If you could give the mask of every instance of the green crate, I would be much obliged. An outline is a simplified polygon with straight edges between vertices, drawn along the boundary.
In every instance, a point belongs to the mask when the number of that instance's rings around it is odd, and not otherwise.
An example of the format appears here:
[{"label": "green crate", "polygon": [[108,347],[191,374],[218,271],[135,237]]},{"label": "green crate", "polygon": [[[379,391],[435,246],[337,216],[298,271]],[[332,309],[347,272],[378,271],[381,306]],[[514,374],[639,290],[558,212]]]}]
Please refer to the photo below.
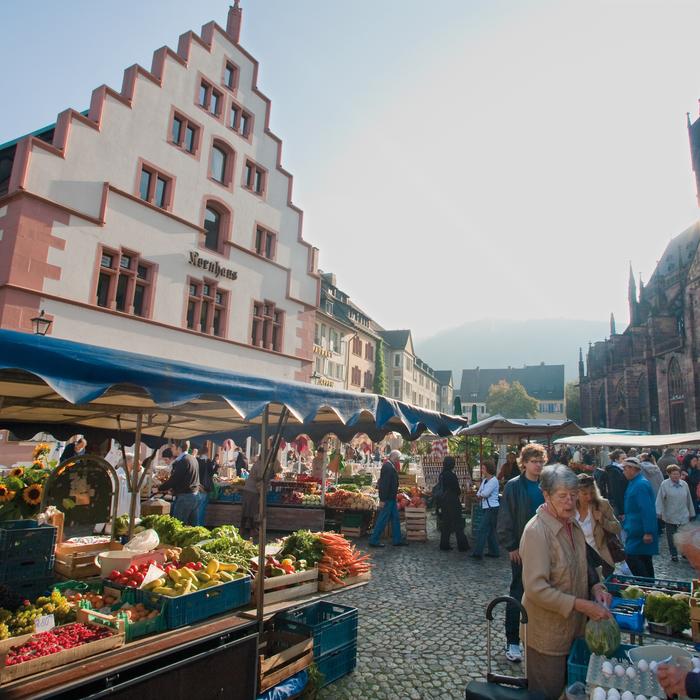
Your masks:
[{"label": "green crate", "polygon": [[342,527],[349,527],[353,528],[357,527],[361,527],[363,522],[363,513],[354,513],[344,512],[342,515]]},{"label": "green crate", "polygon": [[[159,614],[155,618],[148,620],[144,620],[132,623],[128,621],[125,615],[123,617],[125,624],[125,642],[129,643],[134,640],[141,637],[162,632],[167,629],[163,607],[165,603],[161,600],[160,602],[155,604],[147,600],[141,601],[146,608],[150,610],[158,610]],[[119,611],[124,602],[119,602],[112,606],[111,610],[118,619]]]}]

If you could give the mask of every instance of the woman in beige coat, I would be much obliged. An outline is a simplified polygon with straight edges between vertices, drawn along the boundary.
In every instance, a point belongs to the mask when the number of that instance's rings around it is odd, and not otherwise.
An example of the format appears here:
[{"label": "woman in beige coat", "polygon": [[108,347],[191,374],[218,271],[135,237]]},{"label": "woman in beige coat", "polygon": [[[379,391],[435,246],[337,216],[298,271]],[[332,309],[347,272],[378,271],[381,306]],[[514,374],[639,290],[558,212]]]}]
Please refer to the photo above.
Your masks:
[{"label": "woman in beige coat", "polygon": [[611,504],[605,499],[601,495],[593,477],[587,474],[578,474],[578,481],[579,488],[576,509],[576,519],[581,527],[587,542],[598,554],[603,561],[603,574],[606,578],[613,573],[615,565],[609,549],[607,540],[608,534],[620,535],[621,525],[615,516]]},{"label": "woman in beige coat", "polygon": [[541,691],[548,700],[557,700],[566,686],[566,658],[575,637],[583,635],[586,618],[603,619],[611,615],[604,606],[612,600],[592,568],[588,566],[585,537],[575,517],[578,482],[576,475],[565,465],[554,464],[543,468],[540,483],[545,502],[526,526],[520,542],[520,552],[523,565],[524,596],[522,601],[528,615],[527,638],[527,673],[530,690]]}]

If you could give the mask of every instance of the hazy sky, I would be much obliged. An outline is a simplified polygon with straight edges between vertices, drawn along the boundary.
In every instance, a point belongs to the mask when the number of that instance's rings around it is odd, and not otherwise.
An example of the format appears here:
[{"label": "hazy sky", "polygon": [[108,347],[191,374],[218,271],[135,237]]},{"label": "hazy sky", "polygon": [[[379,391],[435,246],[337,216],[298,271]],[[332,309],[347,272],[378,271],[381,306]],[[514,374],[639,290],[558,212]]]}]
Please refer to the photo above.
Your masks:
[{"label": "hazy sky", "polygon": [[[284,140],[283,163],[295,176],[294,202],[305,210],[305,238],[319,248],[321,268],[336,272],[339,286],[372,316],[389,328],[412,328],[417,338],[475,318],[606,318],[614,310],[620,331],[627,323],[626,293],[629,261],[647,280],[669,239],[698,218],[688,145],[686,111],[696,118],[700,83],[697,30],[700,25],[700,2],[600,0],[375,0],[369,3],[334,0],[244,0],[242,43],[260,62],[259,86],[272,100],[271,128]],[[152,51],[165,43],[175,48],[179,34],[213,19],[225,25],[228,2],[219,0],[124,0],[108,3],[80,0],[3,0],[0,11],[2,21],[0,143],[53,122],[64,107],[87,108],[93,88],[103,83],[120,88],[123,68],[137,62],[150,67]]]}]

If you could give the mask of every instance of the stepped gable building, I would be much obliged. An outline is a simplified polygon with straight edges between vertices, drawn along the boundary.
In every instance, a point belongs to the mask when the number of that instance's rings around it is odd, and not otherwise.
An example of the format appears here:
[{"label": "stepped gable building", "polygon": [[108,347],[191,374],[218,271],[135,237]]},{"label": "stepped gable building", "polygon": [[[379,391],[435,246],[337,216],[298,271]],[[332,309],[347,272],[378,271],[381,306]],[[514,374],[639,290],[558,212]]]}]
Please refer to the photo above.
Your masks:
[{"label": "stepped gable building", "polygon": [[225,29],[211,21],[198,34],[188,31],[180,37],[176,51],[164,46],[155,52],[150,70],[134,65],[125,70],[121,91],[102,85],[93,91],[88,111],[64,110],[52,126],[0,146],[0,327],[31,332],[31,319],[43,311],[52,321],[50,333],[58,337],[255,374],[308,381],[312,372],[315,317],[320,291],[316,249],[302,239],[302,213],[292,202],[292,177],[281,165],[281,140],[269,130],[270,101],[257,87],[258,62],[239,44],[242,14],[237,0],[229,12]]},{"label": "stepped gable building", "polygon": [[[700,241],[700,222],[696,222],[669,242],[647,285],[640,281],[638,290],[631,266],[628,286],[629,326],[619,335],[612,323],[610,338],[590,345],[584,365],[583,353],[579,351],[579,382],[583,425],[644,430],[659,434],[700,430],[700,259],[698,248]],[[700,204],[700,120],[692,122],[688,116],[688,125],[692,162]]]},{"label": "stepped gable building", "polygon": [[519,368],[489,369],[479,368],[463,370],[459,392],[464,416],[472,416],[472,407],[476,406],[477,418],[480,420],[490,416],[485,407],[490,387],[502,381],[509,383],[518,381],[530,396],[538,400],[538,410],[536,418],[558,420],[566,419],[564,365],[548,365],[543,362],[538,365],[526,366]]}]

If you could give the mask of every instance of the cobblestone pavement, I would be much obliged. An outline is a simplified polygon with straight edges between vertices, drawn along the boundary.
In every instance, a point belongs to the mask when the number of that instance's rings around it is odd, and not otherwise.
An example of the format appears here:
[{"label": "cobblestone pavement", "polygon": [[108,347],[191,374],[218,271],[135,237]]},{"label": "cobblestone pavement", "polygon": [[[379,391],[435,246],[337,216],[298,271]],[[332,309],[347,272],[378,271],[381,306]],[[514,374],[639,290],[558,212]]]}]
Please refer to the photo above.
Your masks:
[{"label": "cobblestone pavement", "polygon": [[[369,549],[374,559],[373,579],[368,585],[334,596],[334,601],[359,608],[359,620],[357,667],[354,672],[323,689],[319,696],[325,700],[416,700],[464,698],[465,687],[469,680],[484,678],[486,671],[486,634],[485,607],[492,598],[509,593],[510,567],[505,553],[498,559],[475,560],[456,550],[443,552],[438,549],[438,536],[430,517],[429,541],[396,548],[389,545],[383,549]],[[520,665],[509,663],[504,656],[503,615],[505,606],[500,606],[495,613],[492,635],[494,670],[517,675]],[[661,555],[655,558],[656,576],[689,579],[693,572],[688,563],[671,563],[665,540],[661,544]],[[368,546],[364,537],[359,543],[362,550]]]}]

